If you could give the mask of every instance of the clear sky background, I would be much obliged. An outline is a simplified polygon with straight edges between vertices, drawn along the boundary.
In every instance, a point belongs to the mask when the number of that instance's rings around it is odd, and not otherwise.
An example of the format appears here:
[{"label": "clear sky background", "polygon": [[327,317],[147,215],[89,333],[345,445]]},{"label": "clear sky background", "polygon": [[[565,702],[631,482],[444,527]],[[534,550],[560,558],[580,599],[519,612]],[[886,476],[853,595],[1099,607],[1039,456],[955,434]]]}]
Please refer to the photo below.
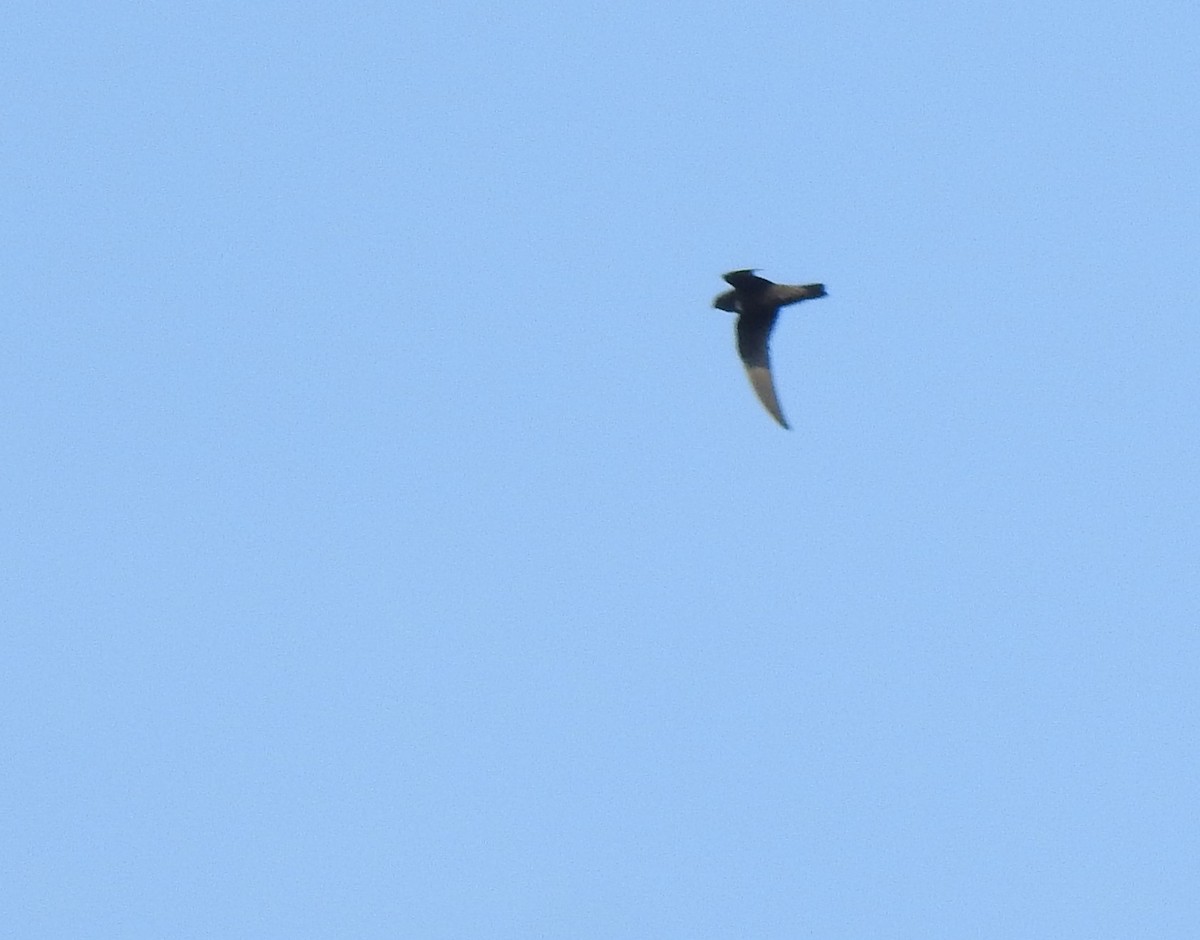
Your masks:
[{"label": "clear sky background", "polygon": [[[1200,52],[1196,3],[558,3],[68,3],[16,0],[0,31],[2,570],[0,913],[6,936],[35,938],[1102,938],[1200,936],[1200,549]],[[829,297],[785,310],[773,342],[778,392],[795,430],[779,429],[755,401],[734,352],[730,315],[710,308],[723,272],[743,266],[781,281],[825,281]]]}]

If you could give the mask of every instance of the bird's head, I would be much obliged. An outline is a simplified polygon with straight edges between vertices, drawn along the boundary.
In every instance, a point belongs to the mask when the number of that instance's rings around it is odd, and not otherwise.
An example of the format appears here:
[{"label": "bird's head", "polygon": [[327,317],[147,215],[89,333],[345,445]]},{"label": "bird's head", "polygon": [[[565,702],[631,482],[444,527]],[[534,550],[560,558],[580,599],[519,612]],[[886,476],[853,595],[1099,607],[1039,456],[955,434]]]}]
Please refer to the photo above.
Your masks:
[{"label": "bird's head", "polygon": [[738,306],[736,290],[731,290],[718,295],[714,300],[712,306],[717,309],[735,313],[740,312]]}]

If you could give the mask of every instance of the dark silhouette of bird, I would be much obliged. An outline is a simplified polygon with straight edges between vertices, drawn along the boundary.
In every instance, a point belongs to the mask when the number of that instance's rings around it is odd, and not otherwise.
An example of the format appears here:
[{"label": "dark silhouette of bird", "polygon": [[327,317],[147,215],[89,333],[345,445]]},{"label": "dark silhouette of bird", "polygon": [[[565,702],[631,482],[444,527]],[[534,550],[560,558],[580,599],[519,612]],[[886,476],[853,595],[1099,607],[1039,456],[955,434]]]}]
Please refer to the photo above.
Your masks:
[{"label": "dark silhouette of bird", "polygon": [[755,274],[753,269],[728,272],[722,278],[734,288],[717,296],[712,304],[715,308],[738,314],[736,329],[737,348],[753,388],[764,407],[783,428],[789,428],[780,407],[773,382],[769,358],[769,337],[782,307],[805,300],[826,296],[824,284],[790,285],[776,284]]}]

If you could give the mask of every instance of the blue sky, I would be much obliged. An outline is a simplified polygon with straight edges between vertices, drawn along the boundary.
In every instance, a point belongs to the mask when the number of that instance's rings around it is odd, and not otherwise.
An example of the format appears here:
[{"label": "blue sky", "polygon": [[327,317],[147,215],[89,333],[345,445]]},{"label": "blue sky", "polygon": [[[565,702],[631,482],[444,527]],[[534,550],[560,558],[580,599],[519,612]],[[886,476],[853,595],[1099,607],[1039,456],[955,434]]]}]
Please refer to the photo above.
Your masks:
[{"label": "blue sky", "polygon": [[[3,655],[0,664],[3,920],[14,937],[1188,938],[1200,934],[1198,472],[1200,468],[1200,114],[1194,102],[1200,10],[1192,3],[607,4],[280,4],[14,4],[4,14],[0,377],[5,399]],[[781,281],[825,281],[829,297],[786,310],[772,342],[777,383],[793,432],[778,429],[755,401],[734,353],[730,316],[710,308],[722,272],[743,266]]]}]

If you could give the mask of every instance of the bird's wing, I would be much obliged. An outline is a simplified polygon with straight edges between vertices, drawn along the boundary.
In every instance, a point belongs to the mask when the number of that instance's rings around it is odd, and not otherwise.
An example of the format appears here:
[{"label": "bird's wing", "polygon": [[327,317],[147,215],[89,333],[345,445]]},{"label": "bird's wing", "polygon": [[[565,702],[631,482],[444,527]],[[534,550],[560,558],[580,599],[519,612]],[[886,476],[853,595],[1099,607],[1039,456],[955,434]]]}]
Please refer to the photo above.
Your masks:
[{"label": "bird's wing", "polygon": [[826,295],[824,284],[815,283],[804,285],[791,285],[779,284],[773,285],[769,295],[772,301],[782,305],[790,304],[803,300],[818,298]]},{"label": "bird's wing", "polygon": [[757,316],[742,315],[738,320],[736,330],[738,351],[753,388],[763,406],[783,428],[790,428],[781,410],[775,390],[770,365],[768,344],[770,334],[778,314],[778,310],[772,310],[769,314]]}]

